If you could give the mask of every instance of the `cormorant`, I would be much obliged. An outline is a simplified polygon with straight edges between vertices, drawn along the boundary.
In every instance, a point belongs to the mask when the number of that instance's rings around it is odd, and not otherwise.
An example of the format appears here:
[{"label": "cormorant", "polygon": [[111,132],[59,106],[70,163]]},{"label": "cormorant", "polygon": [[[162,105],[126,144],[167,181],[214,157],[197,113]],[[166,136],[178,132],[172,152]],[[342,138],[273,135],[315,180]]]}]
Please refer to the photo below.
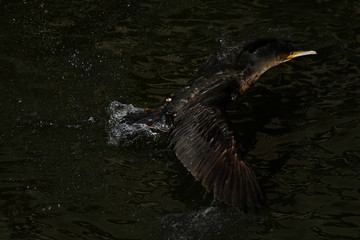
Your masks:
[{"label": "cormorant", "polygon": [[[316,54],[315,51],[298,51],[288,42],[276,39],[263,38],[244,41],[223,49],[207,60],[205,64],[195,73],[190,85],[171,94],[160,109],[149,111],[151,118],[148,123],[149,127],[164,131],[171,131],[173,144],[176,155],[187,169],[207,190],[212,192],[216,198],[240,210],[246,210],[249,205],[257,208],[262,206],[265,198],[260,188],[254,172],[243,158],[243,149],[238,141],[238,137],[227,116],[225,107],[239,95],[243,94],[264,72],[273,67],[297,57]],[[247,64],[241,68],[238,64],[239,57],[245,53],[249,54]]]}]

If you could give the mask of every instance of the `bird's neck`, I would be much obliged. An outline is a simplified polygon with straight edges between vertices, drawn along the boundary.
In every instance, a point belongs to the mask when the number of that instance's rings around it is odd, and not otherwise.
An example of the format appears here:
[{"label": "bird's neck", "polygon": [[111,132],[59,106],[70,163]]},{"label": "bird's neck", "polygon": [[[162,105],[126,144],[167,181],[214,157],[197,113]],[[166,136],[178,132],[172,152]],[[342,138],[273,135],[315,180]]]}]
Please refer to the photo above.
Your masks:
[{"label": "bird's neck", "polygon": [[272,67],[273,66],[267,65],[256,65],[250,66],[248,65],[241,73],[241,77],[239,85],[240,85],[239,90],[240,94],[242,94],[256,82],[266,71]]},{"label": "bird's neck", "polygon": [[260,72],[254,71],[254,69],[249,67],[247,67],[241,72],[241,76],[239,84],[239,90],[240,94],[242,94],[253,85],[253,83],[257,81],[260,77],[262,73]]}]

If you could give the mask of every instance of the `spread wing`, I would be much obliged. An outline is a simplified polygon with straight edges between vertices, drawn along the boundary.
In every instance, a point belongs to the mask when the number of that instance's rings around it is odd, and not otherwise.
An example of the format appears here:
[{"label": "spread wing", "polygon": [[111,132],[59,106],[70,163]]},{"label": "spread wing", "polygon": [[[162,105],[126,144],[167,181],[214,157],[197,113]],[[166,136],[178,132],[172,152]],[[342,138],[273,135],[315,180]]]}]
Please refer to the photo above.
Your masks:
[{"label": "spread wing", "polygon": [[205,102],[197,102],[195,105],[183,107],[174,120],[175,128],[173,132],[173,142],[175,151],[178,158],[197,180],[201,181],[202,185],[209,191],[213,192],[216,198],[239,209],[246,210],[249,202],[256,207],[261,206],[264,199],[262,192],[259,186],[254,172],[242,158],[243,151],[241,146],[235,138],[236,135],[230,126],[230,123],[226,116],[225,110],[217,106],[211,106]]}]

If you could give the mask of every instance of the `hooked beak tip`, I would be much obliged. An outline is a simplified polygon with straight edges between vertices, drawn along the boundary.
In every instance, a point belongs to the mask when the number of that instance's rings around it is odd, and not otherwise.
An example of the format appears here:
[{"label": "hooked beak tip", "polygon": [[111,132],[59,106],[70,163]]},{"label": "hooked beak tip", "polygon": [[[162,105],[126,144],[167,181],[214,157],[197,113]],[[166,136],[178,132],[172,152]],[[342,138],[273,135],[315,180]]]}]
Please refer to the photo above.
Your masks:
[{"label": "hooked beak tip", "polygon": [[310,51],[300,51],[295,54],[294,57],[297,57],[311,55],[317,55],[317,52],[313,50],[308,50]]}]

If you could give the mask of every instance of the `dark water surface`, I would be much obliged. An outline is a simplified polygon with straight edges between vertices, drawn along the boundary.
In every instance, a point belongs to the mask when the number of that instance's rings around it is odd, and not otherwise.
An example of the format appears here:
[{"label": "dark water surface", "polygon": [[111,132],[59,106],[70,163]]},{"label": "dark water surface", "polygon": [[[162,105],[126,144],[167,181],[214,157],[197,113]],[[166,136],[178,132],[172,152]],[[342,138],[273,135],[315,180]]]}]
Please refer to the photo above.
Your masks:
[{"label": "dark water surface", "polygon": [[[360,239],[360,3],[356,1],[289,1],[154,1],[57,1],[1,0],[0,18],[0,239]],[[276,37],[299,41],[299,48],[316,50],[318,55],[289,62],[267,72],[256,85],[228,110],[242,137],[242,141],[247,153],[246,157],[252,164],[267,195],[269,208],[257,214],[244,215],[213,199],[186,171],[168,146],[169,135],[149,136],[141,133],[125,140],[110,139],[111,128],[109,108],[115,101],[140,107],[155,107],[161,105],[165,97],[174,90],[186,85],[195,69],[209,56],[226,43],[254,37]]]}]

